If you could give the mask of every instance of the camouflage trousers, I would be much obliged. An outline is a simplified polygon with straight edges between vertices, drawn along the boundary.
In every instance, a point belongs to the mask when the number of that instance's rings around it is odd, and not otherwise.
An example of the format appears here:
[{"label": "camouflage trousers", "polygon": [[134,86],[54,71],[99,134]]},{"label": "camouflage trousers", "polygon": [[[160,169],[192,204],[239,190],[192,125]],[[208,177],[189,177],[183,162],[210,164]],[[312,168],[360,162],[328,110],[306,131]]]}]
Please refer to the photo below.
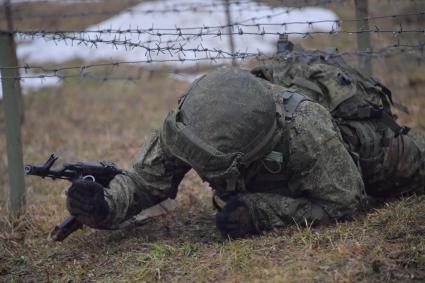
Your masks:
[{"label": "camouflage trousers", "polygon": [[[390,197],[394,197],[411,194],[423,194],[425,189],[425,137],[417,134],[409,134],[400,136],[392,139],[387,147],[384,148],[384,155],[380,163],[376,165],[379,170],[379,174],[368,174],[368,172],[362,172],[366,192],[369,197],[384,199]],[[323,196],[317,195],[312,199],[305,197],[292,198],[286,195],[284,187],[281,192],[277,191],[272,192],[252,193],[242,193],[237,196],[248,208],[251,217],[257,232],[268,230],[278,227],[283,227],[295,222],[300,223],[321,223],[328,222],[336,217],[330,217],[326,212],[332,210],[337,210],[341,208],[327,200],[327,195],[323,192]],[[367,205],[367,198],[363,205]]]}]

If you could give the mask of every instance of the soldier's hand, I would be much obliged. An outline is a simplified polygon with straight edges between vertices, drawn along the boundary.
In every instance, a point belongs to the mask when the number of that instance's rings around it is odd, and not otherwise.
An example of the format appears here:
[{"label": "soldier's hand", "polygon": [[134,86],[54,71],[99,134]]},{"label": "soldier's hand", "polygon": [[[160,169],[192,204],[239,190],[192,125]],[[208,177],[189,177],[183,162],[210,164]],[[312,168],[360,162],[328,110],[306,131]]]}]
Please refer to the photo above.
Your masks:
[{"label": "soldier's hand", "polygon": [[73,182],[67,193],[67,207],[71,215],[76,216],[79,221],[88,226],[95,228],[99,227],[104,219],[106,218],[109,213],[109,207],[105,199],[103,186],[95,182],[80,179]]},{"label": "soldier's hand", "polygon": [[237,198],[239,197],[234,197],[227,202],[223,209],[216,214],[216,225],[224,237],[229,237],[233,239],[244,237],[250,234],[255,234],[255,229],[252,218],[250,215],[248,207]]}]

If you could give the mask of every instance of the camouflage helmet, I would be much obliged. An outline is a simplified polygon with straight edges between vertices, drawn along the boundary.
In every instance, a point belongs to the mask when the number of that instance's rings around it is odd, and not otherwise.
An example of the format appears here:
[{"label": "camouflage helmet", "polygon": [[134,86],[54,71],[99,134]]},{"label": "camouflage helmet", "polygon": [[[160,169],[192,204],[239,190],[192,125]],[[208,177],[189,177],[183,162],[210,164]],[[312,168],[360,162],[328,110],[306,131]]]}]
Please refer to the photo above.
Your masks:
[{"label": "camouflage helmet", "polygon": [[193,83],[190,89],[180,100],[178,109],[170,112],[164,123],[161,138],[164,144],[173,154],[193,167],[198,174],[207,179],[224,178],[231,179],[235,182],[240,173],[241,168],[247,166],[270,152],[273,147],[278,127],[276,117],[277,107],[271,91],[267,84],[247,71],[235,68],[221,68],[202,77]]}]

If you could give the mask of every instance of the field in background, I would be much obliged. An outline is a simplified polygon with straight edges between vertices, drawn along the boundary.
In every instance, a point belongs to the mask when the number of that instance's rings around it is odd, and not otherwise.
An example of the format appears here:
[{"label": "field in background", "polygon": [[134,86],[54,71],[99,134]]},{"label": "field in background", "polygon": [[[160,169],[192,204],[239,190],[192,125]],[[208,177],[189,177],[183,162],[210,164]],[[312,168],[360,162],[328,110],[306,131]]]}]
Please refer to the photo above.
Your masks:
[{"label": "field in background", "polygon": [[[31,29],[35,27],[47,30],[65,29],[74,30],[80,30],[92,25],[100,22],[112,16],[125,8],[129,8],[138,3],[144,2],[141,0],[123,0],[119,1],[111,0],[102,0],[97,3],[95,1],[83,3],[84,1],[72,3],[61,2],[61,1],[37,4],[39,3],[33,3],[17,4],[13,6],[13,13],[23,16],[14,21],[15,28],[22,29]],[[71,12],[84,14],[89,12],[96,15],[92,15],[89,17],[69,17],[65,16],[53,17],[41,17],[29,19],[25,18],[25,14],[53,14],[63,15]],[[3,15],[0,20],[0,27],[4,27],[6,23],[4,21]],[[4,6],[0,5],[0,14],[4,15],[3,7]]]},{"label": "field in background", "polygon": [[[269,233],[264,236],[235,241],[223,240],[214,228],[214,212],[210,202],[211,190],[191,171],[181,185],[178,198],[179,208],[171,214],[137,229],[118,231],[98,231],[87,229],[76,233],[63,243],[51,243],[47,238],[51,228],[66,216],[64,189],[69,185],[65,182],[56,182],[27,177],[27,213],[18,226],[6,220],[5,195],[7,180],[3,111],[0,107],[0,280],[13,282],[42,281],[142,281],[215,281],[238,282],[242,281],[295,282],[304,281],[349,282],[425,281],[425,197],[412,197],[395,201],[360,216],[354,221],[314,228],[300,224]],[[54,151],[64,161],[109,159],[117,162],[120,167],[130,168],[132,158],[154,129],[160,125],[168,110],[172,108],[189,84],[172,78],[165,72],[158,72],[138,81],[110,81],[102,83],[89,80],[66,80],[61,87],[42,89],[25,97],[26,122],[23,127],[24,157],[25,162],[41,162]],[[396,98],[411,108],[411,115],[400,114],[402,122],[421,130],[425,130],[425,117],[421,112],[424,106],[425,68],[401,55],[390,59],[375,61],[374,73],[391,88]],[[335,46],[343,50],[355,50],[355,37],[328,36],[323,38],[303,39],[296,41],[306,47],[317,48]],[[418,8],[419,1],[390,1],[395,5],[389,5],[387,0],[370,1],[373,15],[411,12],[415,8],[423,11],[425,7]],[[67,21],[31,23],[47,28],[57,24],[62,28],[83,28],[103,19],[99,18],[84,22]],[[342,18],[354,18],[352,5],[333,5],[329,6]],[[95,4],[89,9],[120,9],[126,7],[116,1],[106,1],[102,4]],[[393,43],[393,36],[378,36],[373,38],[376,46]],[[129,67],[118,69],[114,75],[123,76],[136,70]],[[425,21],[418,22],[411,18],[402,25],[423,26]],[[86,9],[80,3],[71,9]],[[56,4],[50,9],[59,9]]]}]

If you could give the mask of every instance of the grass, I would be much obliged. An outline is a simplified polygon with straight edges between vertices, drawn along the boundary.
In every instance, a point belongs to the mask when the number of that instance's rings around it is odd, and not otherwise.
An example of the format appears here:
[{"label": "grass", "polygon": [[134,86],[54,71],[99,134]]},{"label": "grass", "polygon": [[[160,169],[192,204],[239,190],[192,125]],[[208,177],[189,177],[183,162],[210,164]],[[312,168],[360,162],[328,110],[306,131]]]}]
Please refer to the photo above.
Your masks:
[{"label": "grass", "polygon": [[[123,0],[119,1],[111,0],[102,0],[100,1],[93,1],[69,3],[63,2],[34,3],[17,4],[13,5],[12,14],[14,19],[14,28],[22,30],[32,29],[36,27],[40,29],[51,30],[79,30],[84,29],[88,26],[98,23],[111,17],[111,13],[118,13],[125,8],[129,8],[144,1],[140,0]],[[84,15],[90,12],[94,15],[86,16],[65,16],[71,13]],[[6,28],[5,18],[0,18],[0,28]],[[4,16],[4,9],[2,4],[0,7],[0,14]],[[52,15],[50,16],[45,16],[25,17],[25,15]]]},{"label": "grass", "polygon": [[[49,231],[67,215],[64,191],[68,185],[65,181],[54,181],[26,177],[27,199],[27,211],[19,221],[8,219],[6,210],[7,188],[7,165],[3,115],[3,108],[0,108],[0,282],[68,282],[91,281],[122,282],[146,281],[181,282],[205,282],[210,281],[235,282],[424,282],[425,275],[425,196],[414,196],[393,201],[358,216],[355,220],[318,227],[313,227],[300,223],[259,236],[235,241],[223,239],[215,229],[214,214],[211,203],[211,190],[191,171],[180,186],[177,200],[179,207],[175,212],[158,218],[142,227],[116,231],[98,231],[87,228],[74,234],[62,243],[51,242],[48,238]],[[131,82],[121,81],[100,83],[88,80],[67,80],[61,87],[45,88],[25,96],[26,123],[22,127],[25,163],[42,162],[52,151],[61,157],[60,161],[95,160],[107,159],[117,162],[120,167],[129,168],[133,157],[154,129],[160,126],[168,110],[175,106],[180,95],[188,87],[187,83],[171,79],[166,73],[156,73],[152,78]],[[425,120],[422,110],[425,106],[422,90],[425,85],[425,71],[414,64],[406,64],[406,57],[401,56],[391,59],[375,61],[375,72],[392,90],[397,99],[408,105],[411,111],[410,115],[400,114],[401,121],[420,130],[425,130]],[[341,44],[340,48],[350,49],[350,42],[316,38],[302,40],[304,46],[323,46]],[[349,17],[349,7],[336,6],[336,11],[341,16]],[[127,74],[135,69],[119,67],[116,71],[118,75]],[[375,10],[382,9],[382,0],[377,2]],[[383,44],[393,40],[381,38]]]},{"label": "grass", "polygon": [[190,215],[187,211],[187,207],[177,213],[163,217],[160,221],[135,230],[121,231],[85,231],[79,232],[62,244],[52,243],[42,237],[27,240],[24,245],[8,241],[2,244],[6,252],[0,261],[2,268],[0,272],[8,281],[57,281],[83,281],[96,280],[112,282],[121,281],[161,281],[198,282],[213,281],[236,282],[244,281],[267,282],[298,282],[302,281],[347,282],[367,281],[371,282],[420,281],[425,278],[425,263],[424,259],[425,245],[424,239],[425,197],[411,197],[392,203],[369,214],[360,216],[357,220],[323,227],[313,228],[301,226],[293,226],[249,239],[230,241],[221,239],[213,229],[212,215],[198,206],[190,207],[198,213]]}]

